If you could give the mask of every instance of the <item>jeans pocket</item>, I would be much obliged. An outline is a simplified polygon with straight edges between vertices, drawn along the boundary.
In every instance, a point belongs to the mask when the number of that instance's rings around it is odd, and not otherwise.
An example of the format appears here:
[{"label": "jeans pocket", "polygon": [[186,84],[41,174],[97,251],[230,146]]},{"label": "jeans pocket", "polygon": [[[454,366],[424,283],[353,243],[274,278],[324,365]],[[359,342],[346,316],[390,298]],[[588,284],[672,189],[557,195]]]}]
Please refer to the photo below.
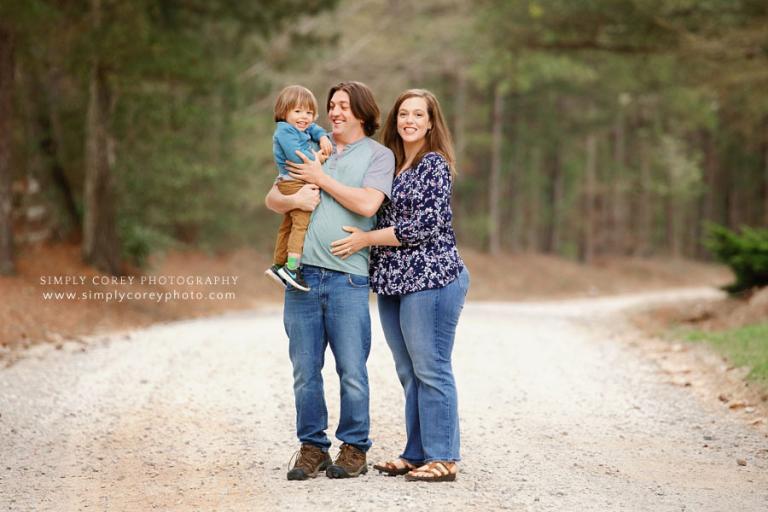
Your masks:
[{"label": "jeans pocket", "polygon": [[363,276],[352,274],[347,274],[348,283],[351,287],[356,288],[365,288],[369,287],[369,276]]},{"label": "jeans pocket", "polygon": [[459,275],[458,280],[461,288],[465,297],[467,295],[470,285],[471,280],[470,279],[470,275],[468,271],[465,267]]}]

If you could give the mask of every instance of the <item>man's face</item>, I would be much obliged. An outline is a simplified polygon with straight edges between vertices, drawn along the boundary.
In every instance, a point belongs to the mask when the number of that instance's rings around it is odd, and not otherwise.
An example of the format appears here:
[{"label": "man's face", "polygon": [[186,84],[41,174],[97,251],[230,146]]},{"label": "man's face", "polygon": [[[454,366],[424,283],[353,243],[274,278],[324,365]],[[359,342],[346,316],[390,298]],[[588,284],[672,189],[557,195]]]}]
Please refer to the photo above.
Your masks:
[{"label": "man's face", "polygon": [[356,118],[351,109],[349,96],[347,92],[338,89],[333,95],[330,100],[328,113],[329,119],[332,125],[332,133],[335,140],[342,142],[346,141],[351,142],[364,136],[364,131],[362,125],[362,120]]}]

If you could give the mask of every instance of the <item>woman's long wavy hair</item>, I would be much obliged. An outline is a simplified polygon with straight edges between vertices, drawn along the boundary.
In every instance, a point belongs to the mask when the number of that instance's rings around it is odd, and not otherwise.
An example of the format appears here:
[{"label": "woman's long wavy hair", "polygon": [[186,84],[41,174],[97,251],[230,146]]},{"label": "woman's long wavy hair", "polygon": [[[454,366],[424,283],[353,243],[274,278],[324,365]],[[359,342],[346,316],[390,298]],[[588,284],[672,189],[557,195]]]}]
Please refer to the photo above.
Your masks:
[{"label": "woman's long wavy hair", "polygon": [[456,175],[455,158],[452,139],[437,99],[430,91],[423,89],[409,89],[400,94],[387,116],[382,135],[382,143],[394,152],[396,163],[396,171],[400,171],[401,166],[405,163],[405,154],[403,142],[397,130],[397,119],[399,108],[405,100],[414,97],[419,97],[424,99],[427,105],[428,114],[432,127],[426,132],[425,143],[413,160],[411,167],[416,167],[426,153],[436,152],[442,155],[448,162],[452,176]]}]

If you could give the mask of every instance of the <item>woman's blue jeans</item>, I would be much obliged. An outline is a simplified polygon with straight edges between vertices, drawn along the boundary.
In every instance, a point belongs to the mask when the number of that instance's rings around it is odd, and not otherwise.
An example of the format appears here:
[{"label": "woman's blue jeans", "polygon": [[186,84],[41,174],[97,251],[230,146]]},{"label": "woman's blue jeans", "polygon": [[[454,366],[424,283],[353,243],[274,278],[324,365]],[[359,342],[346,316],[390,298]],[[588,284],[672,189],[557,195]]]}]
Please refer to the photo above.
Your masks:
[{"label": "woman's blue jeans", "polygon": [[304,292],[289,287],[285,294],[284,323],[289,340],[289,351],[293,369],[297,435],[300,441],[320,447],[326,451],[332,445],[326,434],[328,416],[324,393],[322,371],[326,349],[329,344],[336,363],[336,371],[340,380],[340,418],[335,437],[366,452],[370,448],[369,429],[369,388],[366,364],[370,352],[371,334],[369,303],[369,280],[367,276],[358,276],[312,266],[304,265],[302,274],[312,291]]},{"label": "woman's blue jeans", "polygon": [[411,462],[430,461],[460,461],[460,439],[457,394],[451,359],[457,325],[469,286],[469,273],[465,268],[456,279],[444,287],[395,296],[378,295],[378,309],[385,337],[393,355],[397,373],[405,394],[405,417],[407,441],[401,457]]}]

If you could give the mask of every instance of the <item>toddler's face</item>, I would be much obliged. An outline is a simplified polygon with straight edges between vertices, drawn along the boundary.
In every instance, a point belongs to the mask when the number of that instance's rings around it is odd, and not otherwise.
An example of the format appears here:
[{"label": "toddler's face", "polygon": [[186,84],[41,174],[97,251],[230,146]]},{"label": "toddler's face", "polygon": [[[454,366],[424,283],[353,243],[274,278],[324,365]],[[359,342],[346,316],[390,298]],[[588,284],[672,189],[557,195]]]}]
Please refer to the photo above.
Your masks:
[{"label": "toddler's face", "polygon": [[315,113],[307,107],[301,106],[296,106],[289,110],[286,116],[286,122],[287,122],[296,128],[301,131],[305,131],[315,118]]}]

